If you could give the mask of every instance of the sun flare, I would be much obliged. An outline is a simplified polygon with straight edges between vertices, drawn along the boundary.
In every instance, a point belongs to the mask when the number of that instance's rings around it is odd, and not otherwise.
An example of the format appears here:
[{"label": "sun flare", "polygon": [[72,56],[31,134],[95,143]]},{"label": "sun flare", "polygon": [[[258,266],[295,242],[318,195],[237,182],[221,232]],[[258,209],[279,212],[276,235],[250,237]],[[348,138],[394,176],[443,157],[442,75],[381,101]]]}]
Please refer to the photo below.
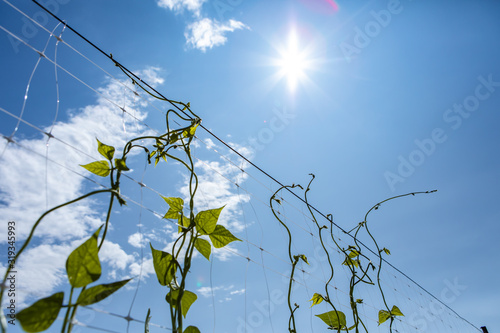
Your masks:
[{"label": "sun flare", "polygon": [[277,61],[277,66],[280,68],[279,73],[280,78],[286,79],[289,89],[293,92],[296,90],[297,86],[306,76],[306,72],[309,66],[309,61],[303,49],[300,47],[298,38],[295,31],[291,31],[288,37],[287,45],[282,50],[278,50],[280,57]]}]

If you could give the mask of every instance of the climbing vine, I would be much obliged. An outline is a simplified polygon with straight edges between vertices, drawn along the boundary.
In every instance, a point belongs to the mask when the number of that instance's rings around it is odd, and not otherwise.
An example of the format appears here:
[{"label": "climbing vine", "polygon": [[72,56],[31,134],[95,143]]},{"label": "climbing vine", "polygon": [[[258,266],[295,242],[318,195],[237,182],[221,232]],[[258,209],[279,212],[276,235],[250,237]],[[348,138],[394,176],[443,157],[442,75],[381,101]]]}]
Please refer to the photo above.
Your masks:
[{"label": "climbing vine", "polygon": [[[68,296],[61,291],[39,300],[16,315],[24,331],[29,332],[41,332],[49,329],[63,310],[64,314],[61,333],[71,332],[78,307],[94,304],[104,299],[128,283],[130,279],[107,284],[90,285],[98,280],[102,273],[99,253],[107,234],[113,206],[116,200],[120,205],[125,205],[126,201],[120,192],[120,179],[123,173],[128,171],[127,158],[134,149],[143,150],[149,164],[172,160],[183,166],[189,175],[189,198],[185,205],[183,198],[169,197],[162,197],[169,207],[163,218],[175,221],[178,227],[178,236],[169,252],[156,249],[150,244],[154,267],[159,284],[167,287],[165,299],[169,306],[169,314],[173,333],[196,333],[200,330],[193,326],[184,327],[183,319],[187,317],[188,310],[197,298],[197,294],[185,289],[195,249],[209,261],[212,247],[221,248],[234,241],[240,241],[217,220],[224,207],[199,212],[195,211],[195,197],[198,186],[198,178],[195,172],[190,146],[201,120],[190,109],[190,105],[165,99],[152,93],[128,74],[123,68],[116,64],[135,84],[154,97],[171,103],[182,108],[168,110],[166,114],[166,133],[158,136],[143,136],[132,139],[126,143],[120,156],[115,158],[116,149],[97,140],[98,152],[105,159],[85,164],[81,166],[95,175],[109,179],[109,188],[90,192],[70,201],[55,207],[43,213],[33,226],[28,237],[5,272],[0,294],[0,305],[2,301],[7,279],[19,258],[33,239],[37,228],[46,216],[57,210],[93,196],[106,194],[110,197],[105,222],[92,236],[72,252],[68,257],[66,263],[66,274],[71,288]],[[186,124],[177,128],[171,128],[171,120],[175,117],[176,124],[180,122]],[[145,323],[145,332],[149,331],[150,310],[148,310]],[[4,319],[2,321],[2,333],[7,331]]]},{"label": "climbing vine", "polygon": [[[294,184],[290,186],[282,186],[271,196],[270,205],[273,214],[278,221],[285,229],[288,235],[288,254],[292,269],[289,279],[288,298],[288,305],[290,313],[289,326],[289,333],[297,333],[295,322],[295,313],[299,306],[296,302],[292,308],[291,301],[291,293],[296,265],[301,258],[307,264],[307,257],[303,254],[292,256],[291,250],[292,240],[292,235],[289,228],[280,217],[280,214],[275,205],[282,205],[282,200],[277,195],[285,189],[299,188],[304,191],[304,200],[313,223],[317,230],[317,236],[327,260],[330,271],[322,293],[316,292],[309,301],[313,303],[311,307],[324,302],[328,304],[332,310],[327,312],[315,315],[326,324],[328,329],[339,332],[344,331],[364,332],[368,333],[368,329],[358,310],[358,306],[363,303],[363,299],[357,293],[357,288],[360,284],[377,285],[385,308],[378,311],[378,325],[389,321],[389,333],[393,331],[392,327],[396,316],[405,316],[398,306],[394,305],[390,308],[383,290],[380,277],[384,262],[383,255],[390,255],[390,251],[386,247],[381,248],[368,227],[368,217],[371,212],[378,209],[384,203],[394,199],[412,195],[432,193],[436,191],[417,192],[400,195],[389,198],[376,204],[367,211],[362,222],[346,233],[352,237],[354,243],[343,248],[335,238],[333,232],[334,226],[332,214],[326,216],[329,225],[320,225],[318,220],[308,200],[308,194],[315,176],[311,173],[311,178],[305,190],[302,186]],[[348,325],[348,319],[345,313],[338,310],[330,295],[335,272],[335,264],[332,260],[331,250],[336,250],[343,255],[343,260],[340,264],[346,266],[349,270],[349,291],[348,295],[352,319],[352,323]],[[366,232],[376,249],[377,264],[376,266],[364,252],[368,248],[360,243],[359,238],[361,230]],[[329,247],[326,242],[324,232],[329,229],[330,238],[335,247]],[[376,271],[376,284],[371,274]]]}]

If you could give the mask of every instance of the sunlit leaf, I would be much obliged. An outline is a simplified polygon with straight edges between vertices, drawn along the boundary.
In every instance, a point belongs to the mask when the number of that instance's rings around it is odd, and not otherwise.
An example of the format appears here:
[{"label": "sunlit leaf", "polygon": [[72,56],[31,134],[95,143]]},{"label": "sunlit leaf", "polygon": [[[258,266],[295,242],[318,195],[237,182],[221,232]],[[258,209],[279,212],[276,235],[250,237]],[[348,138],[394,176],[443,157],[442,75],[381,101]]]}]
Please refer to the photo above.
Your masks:
[{"label": "sunlit leaf", "polygon": [[172,255],[166,252],[154,249],[150,242],[150,245],[152,252],[154,268],[158,279],[159,283],[164,286],[168,285],[172,280],[176,270],[176,265]]},{"label": "sunlit leaf", "polygon": [[189,128],[183,131],[183,137],[188,138],[193,137],[195,134],[197,128],[199,124],[196,124],[189,127]]},{"label": "sunlit leaf", "polygon": [[200,331],[197,327],[193,326],[189,326],[189,328],[188,326],[184,332],[185,333],[200,333]]},{"label": "sunlit leaf", "polygon": [[383,251],[388,255],[390,255],[391,254],[389,250],[387,248],[383,248]]},{"label": "sunlit leaf", "polygon": [[110,169],[108,161],[104,160],[100,160],[102,161],[97,161],[84,165],[79,165],[86,169],[92,173],[102,177],[107,177],[109,174],[111,169]]},{"label": "sunlit leaf", "polygon": [[351,250],[348,256],[350,257],[348,258],[353,258],[358,257],[360,253],[356,250]]},{"label": "sunlit leaf", "polygon": [[72,252],[68,257],[66,263],[66,268],[68,279],[71,285],[76,288],[83,287],[97,280],[101,275],[101,267],[98,255],[97,239],[102,227],[102,225],[90,238]]},{"label": "sunlit leaf", "polygon": [[379,325],[383,323],[388,320],[391,316],[391,315],[388,311],[384,310],[380,310],[378,316],[379,318],[378,323]]},{"label": "sunlit leaf", "polygon": [[98,145],[98,152],[104,157],[111,161],[114,155],[115,149],[115,148],[102,143],[96,138]]},{"label": "sunlit leaf", "polygon": [[[184,204],[184,202],[181,198],[169,197],[163,197],[162,195],[162,197],[169,206],[170,207],[168,212],[166,213],[169,214],[178,213],[182,212]],[[172,218],[176,218],[178,217],[176,214],[176,216]]]},{"label": "sunlit leaf", "polygon": [[221,225],[216,225],[215,229],[214,230],[209,236],[212,243],[215,248],[221,248],[234,241],[242,241],[239,239],[230,233],[231,232]]},{"label": "sunlit leaf", "polygon": [[311,306],[311,307],[315,305],[320,304],[324,299],[325,298],[321,295],[317,293],[315,293],[311,299],[308,301],[312,301],[313,302]]},{"label": "sunlit leaf", "polygon": [[309,264],[307,260],[307,257],[303,254],[299,255],[294,255],[293,257],[296,262],[300,261],[298,260],[301,259],[306,263]]},{"label": "sunlit leaf", "polygon": [[115,159],[115,165],[116,169],[120,170],[121,171],[127,171],[131,170],[127,167],[125,159]]},{"label": "sunlit leaf", "polygon": [[315,315],[318,317],[326,323],[329,327],[330,328],[338,330],[339,328],[341,329],[346,327],[346,317],[344,313],[339,311],[330,311],[319,315]]},{"label": "sunlit leaf", "polygon": [[182,233],[184,229],[182,228],[188,228],[190,225],[190,219],[181,214],[182,215],[178,215],[178,225],[179,223],[178,232],[181,233]]},{"label": "sunlit leaf", "polygon": [[41,332],[47,330],[57,318],[63,303],[64,297],[64,292],[58,292],[46,298],[40,299],[29,307],[22,310],[16,314],[16,318],[20,323],[24,331],[29,332]]},{"label": "sunlit leaf", "polygon": [[[187,290],[184,290],[181,301],[181,311],[183,316],[186,317],[188,311],[191,306],[197,299],[197,295],[194,293]],[[180,289],[175,289],[177,290],[171,290],[166,296],[166,301],[170,304],[175,308],[177,304],[178,298],[180,293]]]},{"label": "sunlit leaf", "polygon": [[391,310],[391,315],[396,316],[404,316],[404,315],[397,306],[394,305]]},{"label": "sunlit leaf", "polygon": [[199,212],[195,218],[195,222],[197,230],[201,235],[208,235],[212,233],[215,229],[219,216],[224,206],[223,207]]},{"label": "sunlit leaf", "polygon": [[306,264],[309,264],[307,258],[304,254],[300,254],[302,255],[299,255],[299,258],[303,260]]},{"label": "sunlit leaf", "polygon": [[207,240],[199,238],[196,238],[195,242],[194,244],[196,249],[208,260],[210,260],[211,250],[211,245]]},{"label": "sunlit leaf", "polygon": [[77,303],[81,306],[85,306],[93,304],[98,302],[104,299],[119,289],[132,279],[128,279],[120,281],[109,284],[103,284],[91,287],[81,292],[78,298]]},{"label": "sunlit leaf", "polygon": [[347,257],[342,264],[344,265],[351,266],[359,267],[359,261],[358,259],[354,259]]}]

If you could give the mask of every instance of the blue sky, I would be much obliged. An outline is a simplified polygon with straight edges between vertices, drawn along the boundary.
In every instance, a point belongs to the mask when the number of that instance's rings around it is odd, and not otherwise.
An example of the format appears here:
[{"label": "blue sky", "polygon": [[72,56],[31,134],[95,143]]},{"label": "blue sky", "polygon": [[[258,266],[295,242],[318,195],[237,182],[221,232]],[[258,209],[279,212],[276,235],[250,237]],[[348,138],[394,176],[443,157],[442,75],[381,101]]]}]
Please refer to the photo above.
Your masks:
[{"label": "blue sky", "polygon": [[[438,189],[436,193],[390,201],[370,217],[370,228],[380,243],[392,251],[388,261],[477,327],[487,326],[491,333],[500,330],[498,275],[500,271],[498,189],[500,182],[498,146],[500,94],[500,4],[495,1],[362,1],[299,0],[289,1],[209,0],[97,1],[54,0],[42,2],[74,28],[170,98],[191,103],[194,112],[203,119],[203,125],[283,183],[308,184],[310,172],[317,175],[309,199],[321,212],[333,214],[335,222],[347,231],[357,224],[372,205],[397,194]],[[56,46],[55,38],[49,40],[45,54],[74,76],[59,68],[56,85],[54,64],[43,58],[34,71],[39,55],[7,32],[17,36],[38,50],[43,50],[50,35],[4,2],[0,2],[1,48],[0,133],[31,150],[0,140],[0,216],[16,222],[21,242],[40,213],[97,186],[68,170],[88,175],[77,166],[98,158],[94,137],[120,148],[131,137],[152,131],[164,131],[165,104],[132,93],[133,88],[112,62],[41,11],[31,0],[16,1],[15,6],[64,40]],[[270,332],[286,329],[288,317],[282,297],[287,289],[286,236],[266,205],[277,185],[231,153],[207,133],[199,129],[195,152],[202,183],[198,200],[199,210],[227,205],[220,219],[244,242],[232,243],[230,251],[217,252],[210,263],[199,256],[192,272],[191,289],[200,296],[187,318],[204,332]],[[137,276],[142,269],[142,279],[131,316],[142,321],[151,306],[154,323],[168,327],[163,289],[155,282],[147,241],[166,250],[172,241],[174,226],[132,203],[127,208],[115,209],[108,241],[100,256],[106,272],[102,282]],[[63,267],[68,252],[82,242],[102,223],[106,199],[96,199],[51,217],[44,223],[27,256],[19,262],[19,307],[60,290],[68,290]],[[321,286],[325,265],[316,249],[317,241],[306,233],[312,225],[304,215],[307,208],[288,195],[284,213],[294,232],[294,250],[304,253],[318,265],[305,266],[293,299],[300,303],[300,331],[325,331],[323,323],[314,316],[327,308],[309,308],[308,300]],[[400,331],[426,331],[475,332],[473,328],[445,312],[426,317],[421,309],[433,308],[433,300],[389,267],[386,278],[389,296],[406,315],[397,325]],[[146,168],[139,153],[131,163],[131,177],[149,186],[143,189],[132,181],[124,181],[123,190],[129,198],[156,212],[165,213],[168,207],[152,189],[168,196],[185,196],[185,177],[175,164]],[[128,287],[94,308],[127,316],[139,278],[135,278]],[[124,333],[125,320],[83,308],[77,317],[81,323]],[[387,327],[376,328],[376,311],[381,305],[376,292],[367,288],[365,312],[373,332],[387,332]],[[24,123],[15,130],[17,120],[7,112],[49,132],[67,144],[48,139]],[[337,285],[341,291],[346,272],[339,266]],[[7,246],[5,227],[0,232],[2,249]],[[23,101],[28,81],[31,87],[23,110]],[[340,290],[336,299],[343,305],[345,297]],[[3,249],[1,267],[4,271],[6,254]],[[76,54],[69,44],[94,63]],[[50,332],[60,329],[59,320]],[[350,240],[336,230],[346,243]],[[79,327],[82,332],[95,330]]]}]

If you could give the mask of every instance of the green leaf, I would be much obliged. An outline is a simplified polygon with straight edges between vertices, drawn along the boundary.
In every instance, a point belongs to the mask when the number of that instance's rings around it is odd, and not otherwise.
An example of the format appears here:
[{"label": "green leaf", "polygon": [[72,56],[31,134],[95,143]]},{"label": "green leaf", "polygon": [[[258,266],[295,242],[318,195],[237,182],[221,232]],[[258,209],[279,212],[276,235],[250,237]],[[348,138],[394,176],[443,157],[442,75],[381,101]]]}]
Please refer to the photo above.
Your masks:
[{"label": "green leaf", "polygon": [[234,241],[242,241],[239,239],[230,233],[231,232],[221,225],[216,225],[215,229],[209,236],[215,248],[221,248]]},{"label": "green leaf", "polygon": [[115,149],[115,148],[102,143],[96,138],[98,145],[98,152],[104,157],[111,161],[114,155]]},{"label": "green leaf", "polygon": [[85,306],[93,304],[98,302],[104,299],[119,289],[132,279],[128,279],[108,284],[103,284],[92,287],[81,292],[78,298],[77,303],[81,306]]},{"label": "green leaf", "polygon": [[166,219],[178,219],[180,214],[178,213],[180,212],[175,211],[170,208],[164,216],[163,218]]},{"label": "green leaf", "polygon": [[177,140],[178,142],[179,137],[177,133],[178,132],[174,132],[170,134],[169,140],[169,144],[174,144]]},{"label": "green leaf", "polygon": [[19,321],[24,331],[29,332],[41,332],[47,330],[57,318],[64,299],[64,292],[58,292],[46,298],[40,299],[29,307],[24,309],[15,315]]},{"label": "green leaf", "polygon": [[391,254],[389,250],[388,249],[384,247],[383,250],[387,255],[390,255]]},{"label": "green leaf", "polygon": [[[168,212],[167,213],[167,214],[180,213],[183,211],[184,201],[180,198],[169,197],[165,197],[161,196],[169,206],[170,207]],[[178,218],[178,214],[174,217],[167,217],[170,218]]]},{"label": "green leaf", "polygon": [[184,229],[182,228],[188,228],[190,224],[190,219],[187,218],[183,215],[179,215],[178,218],[178,226],[179,224],[178,231],[180,233],[182,233]]},{"label": "green leaf", "polygon": [[101,267],[98,255],[97,239],[102,227],[102,225],[90,238],[72,252],[68,257],[66,263],[66,268],[68,279],[71,285],[76,288],[83,287],[97,280],[101,275]]},{"label": "green leaf", "polygon": [[339,328],[342,329],[346,327],[346,317],[344,313],[339,311],[331,311],[319,315],[315,315],[318,317],[322,320],[332,329],[338,330]]},{"label": "green leaf", "polygon": [[188,326],[184,332],[185,333],[200,333],[200,331],[197,327],[193,326],[189,326],[189,328]]},{"label": "green leaf", "polygon": [[391,315],[396,316],[404,316],[404,315],[397,306],[394,305],[391,310]]},{"label": "green leaf", "polygon": [[127,171],[131,170],[127,167],[126,163],[126,159],[124,158],[122,159],[115,159],[115,165],[116,169],[120,170],[121,171]]},{"label": "green leaf", "polygon": [[391,317],[391,313],[385,310],[380,310],[378,316],[379,318],[378,323],[379,325],[383,323],[388,319]]},{"label": "green leaf", "polygon": [[363,299],[356,299],[356,303],[361,303],[359,304],[363,303]]},{"label": "green leaf", "polygon": [[202,235],[210,235],[214,231],[220,214],[224,206],[217,209],[213,209],[199,212],[195,218],[196,227],[198,232]]},{"label": "green leaf", "polygon": [[321,294],[315,293],[311,299],[308,301],[312,301],[313,302],[311,306],[311,307],[315,305],[320,304],[324,299],[324,298]]},{"label": "green leaf", "polygon": [[145,324],[145,331],[144,331],[145,333],[149,333],[149,323],[151,318],[150,313],[150,308],[148,308],[147,317],[146,315]]},{"label": "green leaf", "polygon": [[293,257],[295,261],[296,262],[298,262],[301,258],[305,263],[309,264],[307,260],[307,257],[303,254],[299,254],[301,255],[294,255]]},{"label": "green leaf", "polygon": [[[194,293],[187,290],[184,290],[181,301],[181,311],[184,317],[186,317],[188,311],[191,306],[197,299],[197,295]],[[180,289],[175,289],[177,290],[171,290],[166,296],[166,301],[170,304],[175,308],[176,307],[180,291]]]},{"label": "green leaf", "polygon": [[305,263],[309,265],[307,258],[304,254],[300,254],[302,255],[297,256],[305,262]]},{"label": "green leaf", "polygon": [[211,250],[211,245],[207,240],[199,238],[196,238],[194,245],[197,250],[208,260],[210,260]]},{"label": "green leaf", "polygon": [[92,173],[102,177],[107,177],[109,174],[111,169],[110,169],[108,161],[104,160],[100,160],[102,161],[97,161],[84,165],[79,165],[86,169]]},{"label": "green leaf", "polygon": [[346,257],[346,258],[342,264],[344,265],[351,266],[359,267],[359,260],[357,259],[353,260],[352,258],[348,257]]},{"label": "green leaf", "polygon": [[349,258],[353,258],[358,257],[360,253],[356,250],[351,250],[348,256]]},{"label": "green leaf", "polygon": [[150,242],[150,245],[152,252],[154,268],[159,282],[161,285],[165,286],[170,284],[176,271],[176,265],[172,255],[166,252],[154,249]]},{"label": "green leaf", "polygon": [[195,124],[197,125],[193,125],[187,129],[183,131],[183,137],[188,138],[193,137],[199,124]]}]

